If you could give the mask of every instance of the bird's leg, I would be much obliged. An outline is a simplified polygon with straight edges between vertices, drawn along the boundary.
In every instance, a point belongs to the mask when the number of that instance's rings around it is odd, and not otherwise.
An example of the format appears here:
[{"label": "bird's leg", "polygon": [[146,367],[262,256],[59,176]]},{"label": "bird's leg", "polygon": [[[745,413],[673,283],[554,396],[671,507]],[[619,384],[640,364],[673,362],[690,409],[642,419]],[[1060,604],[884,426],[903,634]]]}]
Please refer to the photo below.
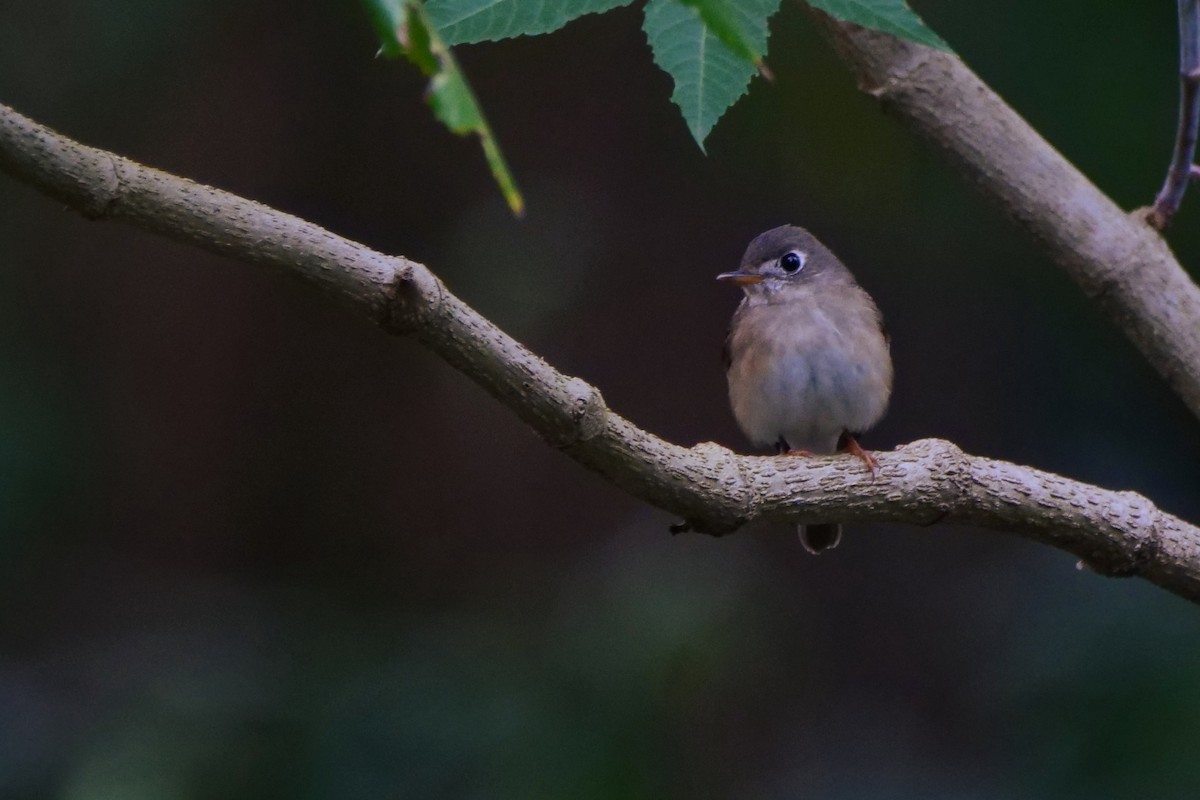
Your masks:
[{"label": "bird's leg", "polygon": [[813,455],[812,451],[804,450],[799,450],[791,448],[787,441],[781,437],[775,445],[777,455],[796,456],[800,456],[809,457]]},{"label": "bird's leg", "polygon": [[839,439],[837,449],[841,452],[846,452],[855,456],[863,460],[867,467],[873,479],[877,476],[879,465],[877,459],[870,453],[861,447],[854,436],[847,431],[843,433]]}]

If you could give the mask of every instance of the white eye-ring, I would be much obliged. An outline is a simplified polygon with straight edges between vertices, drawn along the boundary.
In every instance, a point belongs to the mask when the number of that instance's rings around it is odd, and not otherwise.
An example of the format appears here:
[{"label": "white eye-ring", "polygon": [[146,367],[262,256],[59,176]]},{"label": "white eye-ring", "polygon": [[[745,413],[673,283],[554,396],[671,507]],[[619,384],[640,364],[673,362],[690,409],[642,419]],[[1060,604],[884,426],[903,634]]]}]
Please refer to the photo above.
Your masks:
[{"label": "white eye-ring", "polygon": [[802,251],[794,250],[785,254],[780,258],[779,263],[784,272],[790,274],[798,272],[805,265],[806,256]]}]

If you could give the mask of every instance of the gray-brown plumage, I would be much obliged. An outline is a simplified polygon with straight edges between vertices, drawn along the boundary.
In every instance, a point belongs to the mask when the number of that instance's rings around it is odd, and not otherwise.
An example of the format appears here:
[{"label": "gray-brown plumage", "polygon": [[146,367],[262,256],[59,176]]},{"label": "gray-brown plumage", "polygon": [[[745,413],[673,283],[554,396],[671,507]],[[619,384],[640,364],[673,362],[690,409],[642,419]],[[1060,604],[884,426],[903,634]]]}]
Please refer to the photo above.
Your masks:
[{"label": "gray-brown plumage", "polygon": [[[797,226],[780,226],[758,236],[750,243],[738,270],[717,277],[741,286],[746,294],[733,317],[725,349],[730,401],[739,426],[755,445],[775,447],[779,453],[831,454],[844,449],[861,456],[873,472],[875,460],[858,446],[855,436],[872,427],[884,415],[891,392],[893,373],[889,347],[877,306],[838,258],[807,231]],[[837,546],[841,534],[838,522],[801,526],[800,537],[806,548],[815,553]]]}]

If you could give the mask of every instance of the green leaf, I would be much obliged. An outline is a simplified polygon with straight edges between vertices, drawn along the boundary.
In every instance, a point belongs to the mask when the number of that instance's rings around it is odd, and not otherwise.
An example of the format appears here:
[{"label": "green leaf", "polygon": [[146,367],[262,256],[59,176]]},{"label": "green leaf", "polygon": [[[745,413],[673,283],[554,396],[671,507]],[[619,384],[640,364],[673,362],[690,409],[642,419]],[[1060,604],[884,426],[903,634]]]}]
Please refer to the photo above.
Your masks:
[{"label": "green leaf", "polygon": [[420,2],[416,0],[366,0],[368,10],[382,43],[382,52],[386,55],[404,55],[426,75],[430,77],[427,100],[436,117],[453,132],[460,135],[477,134],[492,174],[514,214],[521,216],[524,210],[524,202],[479,105],[449,47],[442,41]]},{"label": "green leaf", "polygon": [[450,44],[462,44],[496,40],[518,36],[548,33],[558,29],[577,17],[592,13],[598,13],[629,4],[633,0],[429,0],[426,7],[430,18],[445,41]]},{"label": "green leaf", "polygon": [[[766,51],[769,18],[778,7],[778,0],[649,0],[645,8],[644,29],[657,64],[675,80],[672,99],[680,109],[690,131],[703,151],[704,141],[719,118],[746,90],[755,71],[757,54]],[[715,24],[722,28],[733,26],[735,33],[718,34],[708,22],[709,18],[721,20]],[[725,42],[727,38],[745,43],[736,49]],[[707,15],[699,9],[702,5],[710,9]]]},{"label": "green leaf", "polygon": [[931,47],[952,52],[950,46],[928,27],[908,6],[903,0],[806,0],[810,5],[838,19],[892,34],[898,37]]},{"label": "green leaf", "polygon": [[705,26],[714,34],[737,56],[751,62],[760,67],[762,60],[762,51],[766,45],[765,37],[761,43],[755,41],[751,34],[744,28],[733,4],[724,0],[678,0],[683,4],[692,8],[698,13]]},{"label": "green leaf", "polygon": [[364,0],[366,10],[378,37],[381,43],[381,54],[390,58],[399,57],[405,55],[405,48],[400,44],[398,34],[404,26],[405,15],[404,0]]}]

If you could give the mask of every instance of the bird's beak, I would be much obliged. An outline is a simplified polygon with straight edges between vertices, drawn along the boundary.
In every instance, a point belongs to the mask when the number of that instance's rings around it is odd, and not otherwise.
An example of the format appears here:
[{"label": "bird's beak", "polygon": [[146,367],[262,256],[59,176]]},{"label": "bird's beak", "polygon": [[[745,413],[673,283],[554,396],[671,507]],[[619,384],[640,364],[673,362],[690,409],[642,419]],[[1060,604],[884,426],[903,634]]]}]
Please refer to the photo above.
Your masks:
[{"label": "bird's beak", "polygon": [[756,284],[764,280],[764,275],[740,271],[735,271],[719,274],[716,280],[732,283],[739,286],[744,286]]}]

